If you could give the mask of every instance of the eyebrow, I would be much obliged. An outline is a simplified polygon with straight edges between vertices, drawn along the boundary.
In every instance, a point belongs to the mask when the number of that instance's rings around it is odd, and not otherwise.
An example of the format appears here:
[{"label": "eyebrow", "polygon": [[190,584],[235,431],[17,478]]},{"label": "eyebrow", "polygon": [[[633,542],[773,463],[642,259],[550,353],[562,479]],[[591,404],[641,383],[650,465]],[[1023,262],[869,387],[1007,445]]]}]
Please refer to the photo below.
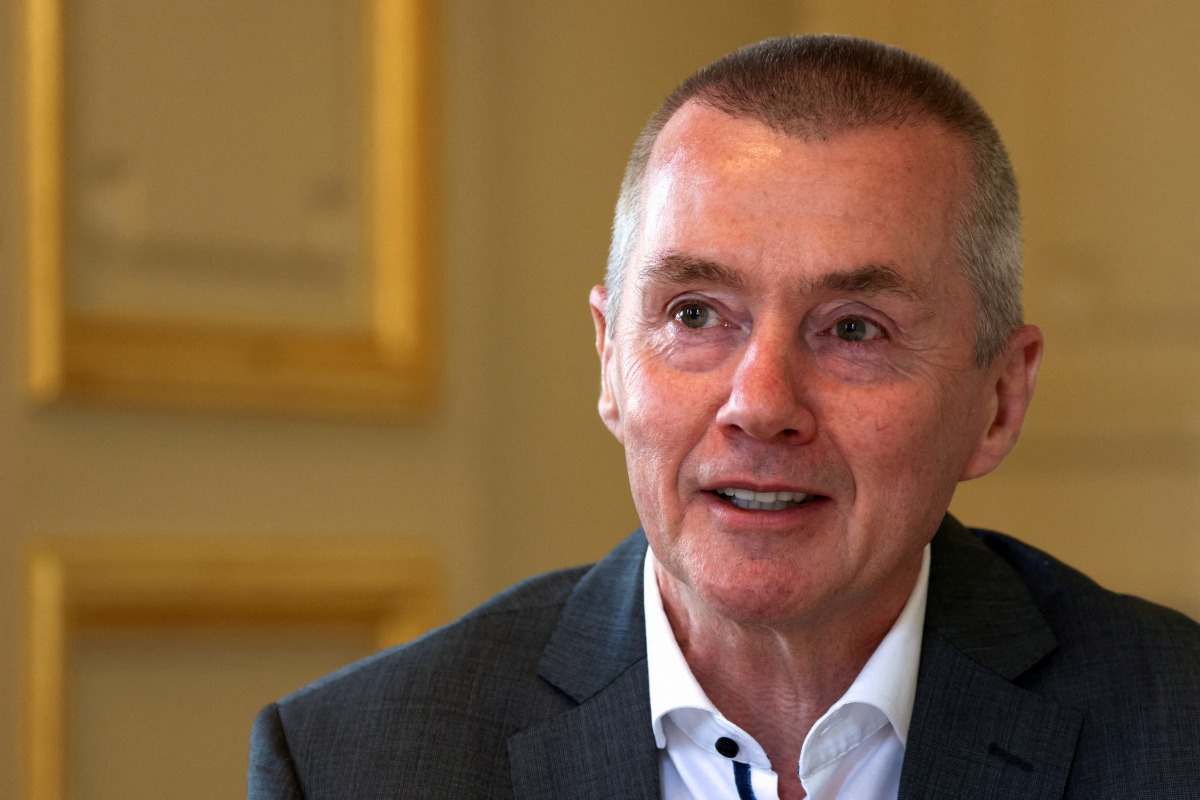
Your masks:
[{"label": "eyebrow", "polygon": [[737,272],[716,261],[672,251],[658,255],[650,259],[639,272],[639,280],[643,283],[684,284],[698,283],[723,285],[733,288],[743,288],[746,282]]},{"label": "eyebrow", "polygon": [[[893,295],[913,300],[922,300],[922,292],[894,268],[885,264],[869,264],[856,268],[834,271],[804,282],[802,288],[805,294],[823,291],[871,296],[881,294]],[[745,279],[739,273],[717,261],[672,251],[658,255],[649,260],[638,273],[642,283],[687,284],[714,284],[737,288],[745,287]]]},{"label": "eyebrow", "polygon": [[889,294],[920,301],[922,294],[912,282],[904,278],[895,268],[881,264],[869,264],[855,269],[831,272],[807,284],[806,291],[810,293],[817,290],[866,295]]}]

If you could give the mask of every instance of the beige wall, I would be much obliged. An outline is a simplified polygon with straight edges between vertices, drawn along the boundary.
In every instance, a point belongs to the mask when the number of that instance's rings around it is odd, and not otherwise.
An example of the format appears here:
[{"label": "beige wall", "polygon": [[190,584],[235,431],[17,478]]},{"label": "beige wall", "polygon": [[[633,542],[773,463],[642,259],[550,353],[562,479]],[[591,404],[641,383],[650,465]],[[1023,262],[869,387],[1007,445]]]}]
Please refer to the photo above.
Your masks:
[{"label": "beige wall", "polygon": [[1050,337],[1045,375],[1025,444],[999,474],[966,487],[956,506],[969,522],[1009,529],[1080,565],[1109,585],[1170,602],[1200,616],[1200,417],[1197,392],[1200,224],[1200,150],[1195,143],[1200,11],[1183,1],[1139,12],[1120,4],[899,2],[812,2],[446,0],[441,28],[441,321],[445,366],[441,403],[427,419],[394,424],[134,410],[79,404],[34,408],[23,390],[23,298],[16,2],[0,11],[0,249],[0,667],[0,798],[17,797],[16,754],[20,625],[19,552],[30,536],[64,533],[382,534],[430,537],[447,557],[450,612],[457,613],[531,572],[596,558],[635,524],[619,450],[595,418],[596,373],[585,291],[602,273],[610,211],[628,145],[655,103],[689,70],[740,43],[791,30],[844,30],[892,39],[942,61],[977,91],[1009,140],[1025,191],[1030,269],[1029,311]]}]

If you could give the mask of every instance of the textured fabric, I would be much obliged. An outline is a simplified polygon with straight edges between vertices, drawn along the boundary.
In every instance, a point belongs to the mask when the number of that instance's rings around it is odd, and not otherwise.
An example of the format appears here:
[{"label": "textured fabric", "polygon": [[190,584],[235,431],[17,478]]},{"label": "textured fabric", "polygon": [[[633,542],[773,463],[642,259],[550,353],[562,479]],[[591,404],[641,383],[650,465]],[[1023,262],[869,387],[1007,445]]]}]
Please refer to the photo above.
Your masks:
[{"label": "textured fabric", "polygon": [[[641,575],[646,543],[638,532],[596,566],[555,573],[520,584],[450,626],[346,668],[263,710],[251,733],[250,800],[413,798],[595,798],[659,798],[657,751],[649,722]],[[949,517],[933,541],[927,611],[917,691],[899,789],[900,800],[943,799],[1195,800],[1200,797],[1200,627],[1183,616],[1141,601],[1114,595],[1045,555],[999,534],[966,531]]]},{"label": "textured fabric", "polygon": [[[918,577],[898,618],[843,696],[816,722],[804,741],[798,762],[780,767],[797,770],[809,800],[874,798],[895,800],[915,693],[927,596],[930,548],[925,548]],[[724,737],[737,744],[736,760],[744,762],[759,800],[778,798],[778,776],[761,747],[749,734],[730,721],[713,705],[690,669],[672,631],[664,609],[654,570],[655,558],[648,552],[643,572],[643,584],[652,729],[659,749],[663,795],[670,800],[729,796],[719,790],[729,783],[729,753],[721,753],[715,742]]]}]

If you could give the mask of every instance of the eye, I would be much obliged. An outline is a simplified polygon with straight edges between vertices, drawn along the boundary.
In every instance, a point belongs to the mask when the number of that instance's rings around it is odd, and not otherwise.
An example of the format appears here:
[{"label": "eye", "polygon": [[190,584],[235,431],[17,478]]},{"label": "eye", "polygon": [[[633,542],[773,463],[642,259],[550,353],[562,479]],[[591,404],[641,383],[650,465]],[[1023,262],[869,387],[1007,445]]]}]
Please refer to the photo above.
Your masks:
[{"label": "eye", "polygon": [[836,322],[832,330],[833,334],[844,341],[851,342],[858,342],[883,338],[885,334],[882,328],[870,320],[860,317],[846,317]]},{"label": "eye", "polygon": [[687,302],[675,308],[673,312],[674,319],[684,326],[693,329],[701,329],[714,327],[719,324],[719,317],[712,308],[704,304],[696,302]]}]

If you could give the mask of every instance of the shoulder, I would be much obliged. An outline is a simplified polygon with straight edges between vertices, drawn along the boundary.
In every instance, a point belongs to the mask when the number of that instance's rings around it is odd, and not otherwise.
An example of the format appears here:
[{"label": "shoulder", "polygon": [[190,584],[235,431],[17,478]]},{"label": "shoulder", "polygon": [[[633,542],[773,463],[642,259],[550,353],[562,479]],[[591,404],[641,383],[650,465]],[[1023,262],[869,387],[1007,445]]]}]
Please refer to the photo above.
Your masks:
[{"label": "shoulder", "polygon": [[305,798],[392,797],[396,786],[406,786],[405,797],[493,797],[495,787],[509,785],[508,741],[515,733],[569,711],[578,701],[553,682],[561,666],[550,654],[562,655],[564,642],[588,657],[568,659],[586,675],[604,670],[596,665],[625,648],[644,650],[644,634],[630,608],[641,600],[636,591],[646,543],[640,532],[629,537],[599,564],[557,571],[523,581],[451,623],[409,643],[382,652],[337,671],[265,708],[256,723],[251,744],[251,774],[264,786],[285,782],[302,787]]},{"label": "shoulder", "polygon": [[1072,772],[1073,797],[1165,797],[1200,776],[1200,625],[1181,613],[1131,596],[1114,593],[1042,551],[1007,536],[988,531],[972,531],[977,540],[1015,572],[1053,636],[1053,649],[1013,680],[1018,687],[1080,712],[1082,721]]},{"label": "shoulder", "polygon": [[1096,660],[1104,653],[1111,653],[1115,666],[1137,666],[1140,661],[1152,672],[1177,666],[1183,670],[1180,677],[1189,677],[1200,685],[1200,625],[1182,613],[1136,597],[1107,590],[1082,573],[1040,550],[1004,534],[977,529],[972,532],[979,541],[1014,570],[1058,640],[1058,656],[1086,655],[1092,665],[1101,666]]},{"label": "shoulder", "polygon": [[279,701],[281,709],[294,714],[304,709],[333,705],[403,701],[412,691],[454,686],[458,682],[475,680],[478,673],[493,674],[518,665],[535,665],[568,596],[589,567],[579,567],[536,576],[513,586],[452,623],[432,631],[411,642],[387,649],[326,676]]},{"label": "shoulder", "polygon": [[286,756],[273,759],[290,763],[306,797],[391,797],[383,788],[396,785],[427,786],[411,796],[483,796],[495,776],[507,773],[506,739],[533,719],[560,711],[565,700],[538,678],[538,660],[567,599],[587,568],[583,567],[543,575],[518,584],[456,621],[407,644],[388,649],[331,674],[295,692],[264,711],[259,724],[273,729],[255,732],[264,742],[273,737]]}]

